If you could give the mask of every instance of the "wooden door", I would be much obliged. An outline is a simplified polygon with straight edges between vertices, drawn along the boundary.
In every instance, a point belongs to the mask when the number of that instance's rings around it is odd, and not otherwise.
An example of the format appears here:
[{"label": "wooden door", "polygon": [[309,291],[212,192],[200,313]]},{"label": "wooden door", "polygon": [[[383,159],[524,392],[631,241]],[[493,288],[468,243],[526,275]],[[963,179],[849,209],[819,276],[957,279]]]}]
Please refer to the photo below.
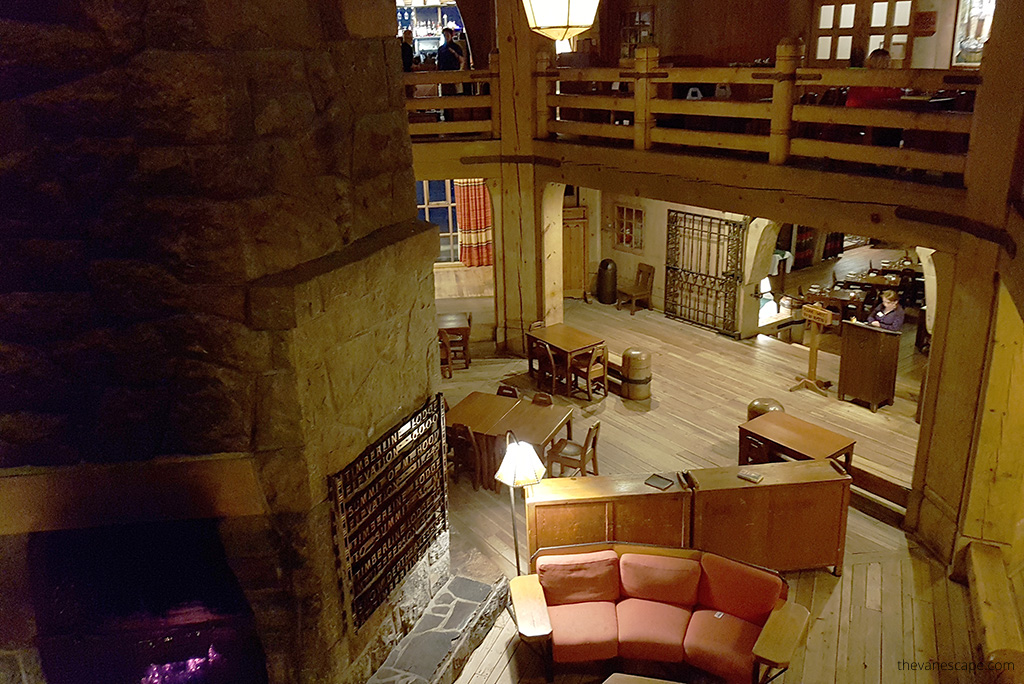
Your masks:
[{"label": "wooden door", "polygon": [[889,51],[892,61],[892,67],[899,68],[910,65],[912,44],[910,26],[916,0],[816,0],[810,33],[812,37],[807,56],[809,65],[816,67],[849,67],[852,52],[861,51],[865,58],[875,49],[882,48]]},{"label": "wooden door", "polygon": [[563,296],[574,298],[582,298],[587,287],[588,274],[587,207],[564,207],[563,212]]}]

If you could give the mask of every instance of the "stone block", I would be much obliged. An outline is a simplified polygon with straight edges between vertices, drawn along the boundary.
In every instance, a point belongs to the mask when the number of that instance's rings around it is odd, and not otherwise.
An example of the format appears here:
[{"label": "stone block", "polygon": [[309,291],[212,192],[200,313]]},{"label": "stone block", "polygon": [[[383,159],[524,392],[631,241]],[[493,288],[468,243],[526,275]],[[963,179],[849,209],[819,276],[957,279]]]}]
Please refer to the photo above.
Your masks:
[{"label": "stone block", "polygon": [[245,53],[242,63],[248,74],[247,88],[252,105],[256,134],[262,136],[276,134],[295,134],[310,126],[316,110],[305,73],[306,63],[302,52],[284,51]]},{"label": "stone block", "polygon": [[351,229],[346,235],[349,241],[358,240],[385,226],[396,222],[397,213],[394,203],[394,180],[391,172],[384,172],[368,178],[361,179],[355,183],[353,195],[354,214]]},{"label": "stone block", "polygon": [[227,556],[231,560],[238,560],[250,557],[267,556],[276,558],[279,544],[278,536],[272,527],[270,518],[266,516],[239,516],[218,520],[218,531]]},{"label": "stone block", "polygon": [[[404,111],[391,112],[362,116],[356,121],[354,133],[354,143],[353,176],[357,179],[370,178],[386,170],[410,169],[412,160],[411,147],[407,138],[403,133],[407,127],[407,119]],[[387,225],[398,221],[392,221],[380,225]]]},{"label": "stone block", "polygon": [[0,684],[22,684],[21,669],[15,653],[0,653]]},{"label": "stone block", "polygon": [[[386,62],[382,59],[367,59],[366,54],[379,54],[383,56],[383,47],[381,39],[347,41],[330,45],[330,54],[334,69],[341,83],[341,89],[347,96],[344,102],[357,117],[389,110],[391,81],[399,77],[399,73],[392,73],[387,68]],[[393,36],[387,40],[396,41]],[[394,7],[390,10],[394,15]]]},{"label": "stone block", "polygon": [[125,69],[117,68],[103,71],[35,94],[21,101],[21,106],[28,129],[53,141],[71,141],[79,137],[121,137],[128,133],[131,120],[125,96],[129,75]]},{"label": "stone block", "polygon": [[68,290],[86,290],[86,259],[83,242],[78,240],[26,239],[0,239],[0,292],[46,290],[53,291]]},{"label": "stone block", "polygon": [[128,90],[136,135],[141,140],[162,144],[189,143],[223,143],[251,138],[252,120],[244,73],[225,54],[147,50],[131,60],[128,67],[131,73]]},{"label": "stone block", "polygon": [[233,321],[244,322],[246,318],[246,294],[245,287],[240,285],[208,285],[198,284],[185,287],[185,295],[186,305],[189,310],[220,317]]},{"label": "stone block", "polygon": [[41,350],[28,346],[0,342],[0,407],[0,411],[6,412],[29,411],[48,411],[64,409],[74,400],[67,395],[71,386],[67,376]]},{"label": "stone block", "polygon": [[298,447],[302,445],[301,421],[302,415],[295,374],[288,370],[261,374],[257,379],[256,394],[255,450],[260,451],[267,451],[290,447]]},{"label": "stone block", "polygon": [[294,287],[289,285],[269,286],[256,284],[250,289],[248,295],[248,324],[255,330],[288,330],[294,328],[296,324],[296,307]]},{"label": "stone block", "polygon": [[82,293],[40,292],[12,292],[0,294],[0,340],[23,342],[53,341],[71,338],[87,329],[91,323],[92,301],[90,295]]},{"label": "stone block", "polygon": [[239,2],[224,2],[220,0],[152,0],[148,5],[145,24],[147,45],[168,49],[207,48],[225,48],[239,50],[311,47],[320,37],[319,27],[306,2],[299,0],[284,3],[273,0],[243,0]]},{"label": "stone block", "polygon": [[176,358],[190,358],[246,372],[259,372],[268,371],[272,368],[269,340],[265,334],[249,329],[245,324],[220,317],[196,313],[177,315],[156,325],[163,335],[170,354]]},{"label": "stone block", "polygon": [[397,33],[397,23],[394,5],[388,0],[364,0],[357,3],[343,1],[339,3],[346,28],[349,35],[356,38],[393,38]]},{"label": "stone block", "polygon": [[164,383],[173,374],[172,354],[160,321],[139,324],[110,334],[113,360],[112,365],[112,373],[117,383],[132,386],[151,386]]},{"label": "stone block", "polygon": [[254,409],[254,390],[255,380],[254,375],[197,361],[186,360],[177,362],[172,382],[169,424],[163,451],[167,453],[202,454],[250,451]]},{"label": "stone block", "polygon": [[131,218],[141,224],[134,227],[136,232],[142,231],[149,251],[154,259],[160,260],[169,272],[185,284],[210,283],[222,285],[243,283],[247,280],[246,263],[241,233],[249,217],[245,207],[233,202],[174,199],[147,199],[140,214]]},{"label": "stone block", "polygon": [[219,145],[215,144],[183,147],[179,146],[145,147],[138,152],[138,174],[133,181],[147,193],[182,195],[194,194],[213,199],[230,199],[257,196],[268,192],[272,188],[270,144],[262,140],[249,143]]},{"label": "stone block", "polygon": [[308,511],[312,503],[309,488],[309,476],[301,449],[294,448],[260,452],[256,457],[260,483],[271,511],[275,513],[289,512],[302,513]]},{"label": "stone block", "polygon": [[165,269],[155,264],[137,260],[100,259],[92,262],[89,269],[89,279],[92,285],[98,315],[108,320],[120,322],[131,322],[164,317],[184,308],[185,296],[183,285]]},{"label": "stone block", "polygon": [[102,390],[94,407],[90,411],[92,420],[87,421],[91,434],[86,446],[88,458],[93,462],[118,462],[150,458],[160,453],[164,442],[167,427],[170,398],[167,389],[162,387],[148,388],[109,387]]}]

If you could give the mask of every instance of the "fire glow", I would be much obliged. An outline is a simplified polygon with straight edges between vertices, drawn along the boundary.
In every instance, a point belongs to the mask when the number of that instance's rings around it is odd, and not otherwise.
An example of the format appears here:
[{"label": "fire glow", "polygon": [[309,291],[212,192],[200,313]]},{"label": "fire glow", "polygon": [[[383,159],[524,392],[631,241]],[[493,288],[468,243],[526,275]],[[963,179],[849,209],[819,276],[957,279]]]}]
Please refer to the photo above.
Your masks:
[{"label": "fire glow", "polygon": [[207,677],[222,657],[211,645],[206,656],[168,663],[160,664],[150,664],[140,684],[201,684],[208,681]]}]

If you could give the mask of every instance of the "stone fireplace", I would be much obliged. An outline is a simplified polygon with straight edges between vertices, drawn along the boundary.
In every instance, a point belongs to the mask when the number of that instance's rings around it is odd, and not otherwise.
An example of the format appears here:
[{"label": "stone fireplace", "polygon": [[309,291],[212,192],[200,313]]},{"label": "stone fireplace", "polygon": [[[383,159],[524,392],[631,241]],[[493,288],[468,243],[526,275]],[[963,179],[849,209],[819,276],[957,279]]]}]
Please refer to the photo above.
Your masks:
[{"label": "stone fireplace", "polygon": [[4,564],[16,571],[0,582],[18,624],[0,629],[0,665],[30,684],[46,681],[35,644],[34,608],[20,584],[31,571],[27,550],[33,535],[61,529],[198,517],[214,519],[225,557],[250,605],[271,682],[365,682],[448,576],[447,533],[436,536],[381,606],[357,626],[345,604],[331,535],[329,479],[434,395],[437,367],[432,268],[438,235],[417,218],[393,5],[389,0],[239,0],[17,0],[0,5],[0,358],[0,463],[5,499],[39,504],[0,511]]}]

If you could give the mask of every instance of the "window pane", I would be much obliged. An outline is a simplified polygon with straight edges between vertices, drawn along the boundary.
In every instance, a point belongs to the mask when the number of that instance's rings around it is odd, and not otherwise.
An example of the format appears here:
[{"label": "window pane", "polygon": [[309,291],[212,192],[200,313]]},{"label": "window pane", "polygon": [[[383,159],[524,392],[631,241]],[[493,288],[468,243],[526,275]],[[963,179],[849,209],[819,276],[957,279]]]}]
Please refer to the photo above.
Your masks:
[{"label": "window pane", "polygon": [[837,38],[836,51],[836,60],[849,60],[852,48],[852,36],[841,36]]},{"label": "window pane", "polygon": [[424,184],[420,181],[416,181],[415,186],[416,187],[417,205],[424,205]]},{"label": "window pane", "polygon": [[832,29],[834,21],[835,5],[823,5],[820,12],[819,27],[821,29]]},{"label": "window pane", "polygon": [[831,52],[832,38],[829,36],[822,36],[818,38],[816,55],[816,59],[821,60],[827,60],[831,59]]},{"label": "window pane", "polygon": [[457,232],[458,228],[458,223],[456,209],[456,205],[452,203],[451,208],[451,226],[450,226],[452,233]]},{"label": "window pane", "polygon": [[430,209],[431,222],[438,226],[442,234],[449,232],[449,217],[447,208]]},{"label": "window pane", "polygon": [[888,1],[884,2],[874,2],[872,5],[872,10],[870,26],[873,27],[883,27],[886,25],[888,16]]},{"label": "window pane", "polygon": [[893,25],[898,27],[910,25],[911,8],[912,4],[911,0],[901,0],[895,3],[895,12]]},{"label": "window pane", "polygon": [[892,59],[901,60],[905,58],[906,52],[907,34],[897,34],[892,36],[890,50]]},{"label": "window pane", "polygon": [[856,4],[841,4],[839,24],[839,28],[852,28],[854,24]]},{"label": "window pane", "polygon": [[432,203],[441,203],[447,201],[446,187],[447,181],[439,181],[433,180],[428,182],[429,186],[429,201]]}]

